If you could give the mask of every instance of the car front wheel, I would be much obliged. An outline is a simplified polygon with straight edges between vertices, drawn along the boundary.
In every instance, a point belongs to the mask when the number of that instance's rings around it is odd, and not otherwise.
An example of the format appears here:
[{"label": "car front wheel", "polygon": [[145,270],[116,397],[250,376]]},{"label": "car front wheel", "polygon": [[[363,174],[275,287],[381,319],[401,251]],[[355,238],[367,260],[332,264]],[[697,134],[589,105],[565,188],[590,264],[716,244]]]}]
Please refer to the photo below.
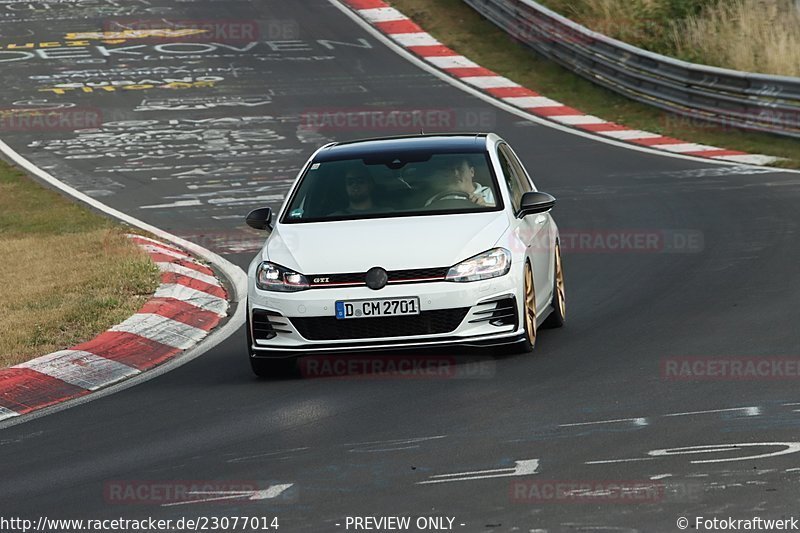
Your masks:
[{"label": "car front wheel", "polygon": [[551,328],[558,328],[563,326],[565,322],[565,311],[566,307],[565,294],[565,288],[563,268],[561,257],[560,244],[556,241],[555,255],[554,259],[555,267],[552,304],[553,311],[547,318],[543,324],[544,327]]},{"label": "car front wheel", "polygon": [[524,337],[521,343],[521,351],[525,353],[531,352],[534,348],[537,336],[535,287],[532,268],[530,263],[526,262],[524,271],[523,286],[524,303],[523,310]]}]

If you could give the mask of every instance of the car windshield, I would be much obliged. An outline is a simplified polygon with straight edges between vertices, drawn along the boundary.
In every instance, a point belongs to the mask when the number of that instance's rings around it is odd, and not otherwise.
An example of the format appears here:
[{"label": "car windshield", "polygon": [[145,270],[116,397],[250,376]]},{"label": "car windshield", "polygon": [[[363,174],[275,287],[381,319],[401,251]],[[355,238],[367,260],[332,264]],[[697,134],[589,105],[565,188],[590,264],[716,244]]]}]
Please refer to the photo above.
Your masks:
[{"label": "car windshield", "polygon": [[326,220],[343,220],[365,218],[377,218],[490,211],[503,209],[495,178],[486,155],[482,153],[449,153],[445,154],[418,154],[378,160],[352,159],[311,163],[291,198],[282,223],[316,222]]}]

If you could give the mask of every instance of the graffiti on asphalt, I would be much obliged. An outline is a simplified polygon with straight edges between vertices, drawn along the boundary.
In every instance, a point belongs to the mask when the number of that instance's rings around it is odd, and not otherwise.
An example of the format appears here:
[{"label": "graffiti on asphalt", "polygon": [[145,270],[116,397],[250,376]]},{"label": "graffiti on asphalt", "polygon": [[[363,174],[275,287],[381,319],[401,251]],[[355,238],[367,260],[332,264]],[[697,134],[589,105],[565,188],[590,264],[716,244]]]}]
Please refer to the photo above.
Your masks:
[{"label": "graffiti on asphalt", "polygon": [[221,95],[199,96],[195,97],[173,98],[156,99],[152,98],[143,100],[134,110],[138,112],[153,111],[175,111],[204,110],[222,107],[256,107],[269,104],[272,100],[271,96],[266,94],[260,95],[243,95],[239,96]]},{"label": "graffiti on asphalt", "polygon": [[[75,131],[76,137],[32,141],[28,147],[40,149],[62,156],[66,159],[126,159],[133,160],[210,158],[216,160],[234,160],[240,157],[269,155],[276,153],[275,143],[287,138],[273,129],[265,126],[279,121],[274,117],[233,117],[225,118],[124,121],[103,123],[102,127]],[[294,149],[288,153],[295,153]]]},{"label": "graffiti on asphalt", "polygon": [[[253,41],[238,45],[218,42],[172,42],[157,44],[129,44],[122,46],[92,44],[88,41],[46,42],[0,44],[0,63],[16,62],[34,60],[64,60],[89,63],[103,63],[111,59],[130,61],[141,60],[159,61],[181,59],[214,58],[236,58],[246,54],[258,58],[264,57],[271,61],[275,54],[298,58],[289,54],[313,52],[321,48],[332,50],[339,46],[355,46],[361,48],[371,48],[371,44],[363,38],[354,43],[326,40],[307,41],[299,40],[267,41]],[[323,60],[332,56],[299,56],[304,60]]]},{"label": "graffiti on asphalt", "polygon": [[152,15],[162,13],[165,8],[154,6],[147,0],[0,0],[0,22],[11,22],[15,23],[62,20],[66,18],[86,18],[118,16],[133,16],[139,14],[147,14]]},{"label": "graffiti on asphalt", "polygon": [[226,79],[220,76],[189,77],[177,78],[122,80],[60,83],[52,86],[37,89],[41,92],[47,92],[62,96],[72,91],[79,91],[84,93],[103,92],[114,92],[118,90],[178,89],[203,88],[215,87],[218,83]]}]

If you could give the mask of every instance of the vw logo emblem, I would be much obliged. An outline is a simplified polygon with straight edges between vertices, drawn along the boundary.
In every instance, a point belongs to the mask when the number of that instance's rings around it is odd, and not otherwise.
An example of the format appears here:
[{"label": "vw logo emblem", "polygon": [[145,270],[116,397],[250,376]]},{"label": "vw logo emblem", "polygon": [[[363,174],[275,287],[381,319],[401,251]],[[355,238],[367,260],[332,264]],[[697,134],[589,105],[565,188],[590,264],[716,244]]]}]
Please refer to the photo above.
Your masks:
[{"label": "vw logo emblem", "polygon": [[388,283],[388,274],[382,267],[373,267],[366,272],[366,284],[370,289],[377,290],[382,289]]}]

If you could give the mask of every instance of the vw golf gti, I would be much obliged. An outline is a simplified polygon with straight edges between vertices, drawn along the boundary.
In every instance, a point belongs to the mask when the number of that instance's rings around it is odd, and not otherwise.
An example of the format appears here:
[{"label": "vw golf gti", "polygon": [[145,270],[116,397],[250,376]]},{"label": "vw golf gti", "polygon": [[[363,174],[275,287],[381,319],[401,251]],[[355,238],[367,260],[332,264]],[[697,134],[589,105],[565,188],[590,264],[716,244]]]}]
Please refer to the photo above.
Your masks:
[{"label": "vw golf gti", "polygon": [[266,375],[301,355],[444,346],[509,346],[524,353],[533,349],[539,326],[562,326],[565,315],[565,295],[558,229],[549,212],[556,199],[538,190],[509,144],[495,134],[420,135],[331,143],[317,150],[302,168],[274,222],[271,208],[256,209],[247,216],[249,226],[270,232],[263,247],[249,266],[247,330],[250,362],[256,375]]}]

